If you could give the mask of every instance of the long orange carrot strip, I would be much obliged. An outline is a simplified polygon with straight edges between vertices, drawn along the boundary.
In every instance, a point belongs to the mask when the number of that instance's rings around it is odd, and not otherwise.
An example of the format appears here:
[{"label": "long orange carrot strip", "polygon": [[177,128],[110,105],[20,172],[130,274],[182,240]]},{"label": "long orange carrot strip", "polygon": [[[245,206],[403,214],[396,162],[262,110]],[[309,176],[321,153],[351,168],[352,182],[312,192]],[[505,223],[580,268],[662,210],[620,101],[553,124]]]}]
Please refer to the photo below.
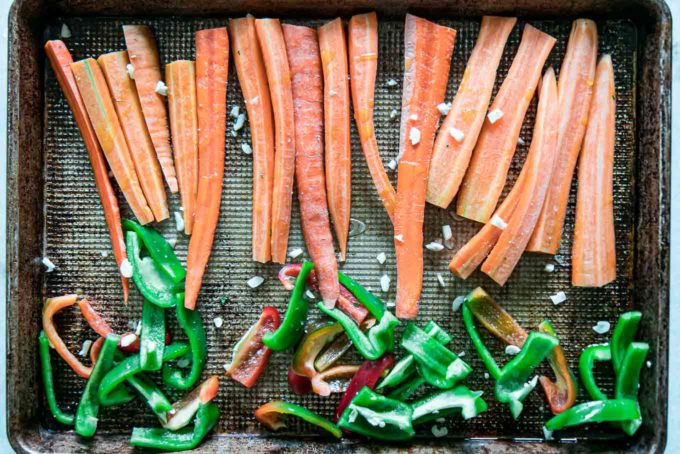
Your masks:
[{"label": "long orange carrot strip", "polygon": [[271,101],[265,68],[255,29],[255,20],[253,16],[237,19],[230,19],[229,24],[234,61],[245,103],[249,122],[253,153],[253,188],[252,211],[252,254],[253,260],[264,263],[268,262],[271,258],[272,193],[274,176],[274,132]]},{"label": "long orange carrot strip", "polygon": [[611,56],[603,55],[597,65],[594,90],[589,117],[579,164],[576,218],[572,256],[572,284],[576,286],[601,287],[614,280],[616,276],[615,232],[613,214],[613,172],[615,140],[615,121],[616,109],[614,77]]},{"label": "long orange carrot strip", "polygon": [[121,126],[125,135],[140,183],[144,194],[157,223],[169,217],[165,191],[160,167],[157,161],[152,142],[148,133],[134,83],[129,77],[126,67],[129,62],[126,50],[103,55],[98,58],[98,62],[101,67],[107,82]]},{"label": "long orange carrot strip", "polygon": [[324,110],[326,179],[328,202],[328,206],[343,261],[345,261],[350,219],[351,199],[351,153],[350,130],[350,99],[348,75],[347,48],[342,20],[338,18],[318,28],[318,32],[324,79]]},{"label": "long orange carrot strip", "polygon": [[[90,121],[83,101],[78,90],[70,65],[74,62],[70,53],[62,41],[56,40],[46,42],[45,50],[51,65],[71,110],[84,142],[93,171],[95,181],[100,197],[112,245],[114,256],[119,268],[127,257],[124,237],[121,225],[119,208],[114,189],[110,182],[104,156],[101,149],[93,127]],[[129,280],[121,275],[124,298],[124,302],[127,303],[129,290]]]},{"label": "long orange carrot strip", "polygon": [[542,79],[537,114],[529,153],[535,154],[525,175],[522,191],[513,214],[481,269],[485,273],[500,285],[504,285],[524,252],[541,210],[550,179],[557,145],[559,108],[558,103],[557,85],[553,69],[549,68]]},{"label": "long orange carrot strip", "polygon": [[193,61],[179,60],[166,65],[166,75],[168,91],[168,100],[174,157],[183,211],[184,229],[186,234],[192,234],[198,182],[198,140],[197,131],[198,125],[196,99],[195,67]]},{"label": "long orange carrot strip", "polygon": [[437,105],[443,102],[448,79],[456,31],[415,16],[407,14],[405,25],[405,65],[401,123],[400,156],[398,169],[397,202],[394,219],[395,246],[397,261],[397,281],[396,315],[401,318],[414,318],[418,312],[418,302],[422,288],[423,264],[423,225],[427,179],[436,127],[439,117]]},{"label": "long orange carrot strip", "polygon": [[338,267],[333,246],[333,240],[329,220],[324,173],[324,154],[323,131],[324,125],[323,80],[319,47],[316,31],[311,28],[284,24],[282,28],[290,67],[294,109],[296,154],[295,165],[302,228],[306,245],[315,268],[320,293],[325,304],[330,307],[334,306],[339,294]]},{"label": "long orange carrot strip", "polygon": [[224,169],[226,121],[226,99],[229,55],[229,39],[226,27],[196,31],[196,95],[198,107],[197,115],[198,125],[198,187],[193,232],[189,244],[187,258],[187,271],[185,287],[185,307],[194,310],[200,289],[204,272],[209,259],[219,216]]},{"label": "long orange carrot strip", "polygon": [[134,164],[112,101],[105,79],[99,66],[94,59],[90,58],[70,64],[81,96],[98,139],[113,174],[134,214],[142,225],[153,221],[153,214],[146,201],[134,168]]},{"label": "long orange carrot strip", "polygon": [[168,127],[168,116],[163,98],[156,90],[157,83],[164,80],[161,75],[160,60],[155,39],[149,27],[144,25],[125,25],[123,29],[125,40],[133,70],[134,78],[146,124],[160,165],[167,184],[172,193],[177,193],[178,185],[170,144],[170,135]]},{"label": "long orange carrot strip", "polygon": [[555,42],[554,38],[526,24],[519,48],[506,78],[502,84],[489,110],[458,196],[457,213],[461,216],[480,222],[486,222],[494,211],[504,186],[508,170],[514,154],[525,114],[535,91],[544,64]]},{"label": "long orange carrot strip", "polygon": [[396,203],[396,193],[386,173],[378,151],[378,147],[375,135],[373,116],[375,82],[377,70],[378,48],[378,28],[376,14],[374,12],[354,16],[350,19],[348,28],[350,81],[354,115],[361,144],[368,168],[380,198],[391,220],[393,220]]},{"label": "long orange carrot strip", "polygon": [[285,263],[291,217],[292,198],[296,152],[294,119],[290,69],[281,25],[279,19],[257,19],[255,22],[259,45],[261,50],[265,65],[274,115],[275,135],[275,159],[272,204],[271,247],[272,260],[277,263]]},{"label": "long orange carrot strip", "polygon": [[492,93],[498,67],[508,37],[516,22],[516,18],[485,16],[482,20],[477,40],[467,64],[463,77],[446,119],[440,128],[435,141],[428,180],[427,195],[427,202],[443,208],[447,208],[457,193],[468,166],[472,152],[482,127]]},{"label": "long orange carrot strip", "polygon": [[558,93],[560,110],[558,148],[559,152],[556,158],[550,184],[540,217],[527,247],[528,251],[555,254],[559,248],[574,170],[585,132],[592,95],[592,88],[595,75],[598,41],[596,24],[591,20],[577,19],[573,24],[566,52],[559,75],[558,86]]}]

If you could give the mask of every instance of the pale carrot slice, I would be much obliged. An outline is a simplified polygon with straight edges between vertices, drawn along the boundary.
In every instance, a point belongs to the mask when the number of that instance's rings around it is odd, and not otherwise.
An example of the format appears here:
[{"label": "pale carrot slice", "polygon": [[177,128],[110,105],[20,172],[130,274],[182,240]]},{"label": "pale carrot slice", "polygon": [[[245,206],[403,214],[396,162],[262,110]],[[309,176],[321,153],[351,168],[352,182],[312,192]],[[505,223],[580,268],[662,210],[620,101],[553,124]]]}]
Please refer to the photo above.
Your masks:
[{"label": "pale carrot slice", "polygon": [[161,172],[145,122],[133,80],[129,77],[126,67],[129,62],[126,50],[103,55],[98,58],[98,62],[101,67],[107,82],[121,126],[125,135],[128,145],[143,192],[157,222],[167,219],[169,215],[164,185]]},{"label": "pale carrot slice", "polygon": [[555,42],[554,38],[529,25],[525,25],[519,48],[509,71],[489,109],[489,113],[483,125],[468,168],[458,195],[457,213],[461,216],[480,222],[487,222],[494,211],[506,181],[507,173],[514,154],[525,114],[533,96],[545,62]]},{"label": "pale carrot slice", "polygon": [[498,67],[507,39],[517,20],[516,18],[485,16],[482,20],[477,40],[469,59],[456,95],[444,122],[440,127],[435,141],[428,180],[427,195],[427,202],[443,208],[447,208],[457,193],[468,166],[472,152],[482,127],[492,93]]},{"label": "pale carrot slice", "polygon": [[81,96],[91,122],[113,175],[138,221],[143,225],[153,221],[153,214],[146,201],[138,179],[126,140],[120,124],[103,74],[95,59],[90,58],[70,64]]},{"label": "pale carrot slice", "polygon": [[163,97],[156,90],[157,84],[163,80],[161,73],[160,60],[154,36],[148,26],[142,25],[124,25],[123,29],[125,40],[133,70],[134,78],[146,124],[160,165],[167,184],[172,193],[179,191],[170,144],[170,135],[168,127],[168,116]]},{"label": "pale carrot slice", "polygon": [[274,131],[271,101],[265,68],[255,29],[255,20],[253,16],[230,20],[229,25],[235,66],[245,102],[249,122],[253,153],[253,188],[252,211],[252,260],[265,263],[271,260],[271,251],[272,193],[274,176]]},{"label": "pale carrot slice", "polygon": [[456,33],[454,29],[442,26],[418,17],[408,14],[405,23],[405,65],[402,106],[400,147],[398,172],[397,199],[394,221],[395,244],[397,263],[397,282],[396,315],[401,318],[415,318],[418,312],[418,302],[422,288],[423,266],[423,225],[427,179],[436,127],[439,117],[437,105],[443,102],[447,84]]},{"label": "pale carrot slice", "polygon": [[189,309],[194,309],[213,244],[215,230],[218,223],[222,192],[225,154],[226,114],[226,100],[229,54],[229,39],[227,29],[225,27],[196,31],[196,88],[198,131],[198,184],[192,237],[188,248],[184,306]]},{"label": "pale carrot slice", "polygon": [[559,110],[556,78],[553,69],[549,68],[542,79],[537,112],[530,150],[534,156],[525,175],[521,192],[515,209],[493,249],[480,269],[500,285],[504,285],[524,252],[541,210],[550,179],[557,148]]},{"label": "pale carrot slice", "polygon": [[285,263],[291,217],[292,198],[296,153],[294,116],[290,69],[281,25],[279,19],[257,19],[255,22],[259,45],[261,50],[266,70],[273,110],[275,130],[275,151],[272,205],[271,242],[271,252],[272,260],[277,263]]},{"label": "pale carrot slice", "polygon": [[396,193],[386,173],[378,151],[378,147],[375,135],[373,115],[375,83],[377,70],[378,48],[378,28],[376,14],[374,12],[354,16],[350,19],[348,28],[350,81],[354,115],[361,144],[368,168],[380,198],[390,218],[393,219],[396,202]]},{"label": "pale carrot slice", "polygon": [[528,251],[555,254],[559,248],[572,180],[576,163],[586,129],[592,94],[598,47],[597,26],[593,21],[585,19],[577,19],[573,24],[565,55],[559,75],[558,92],[560,111],[558,146],[559,153],[555,161],[551,181],[541,214],[527,248]]},{"label": "pale carrot slice", "polygon": [[291,81],[293,97],[296,148],[295,167],[303,235],[316,272],[320,294],[325,304],[330,307],[334,306],[339,294],[338,267],[333,245],[333,240],[329,220],[324,173],[324,144],[322,139],[324,126],[324,110],[323,79],[317,32],[312,28],[284,24],[282,28],[292,77]]},{"label": "pale carrot slice", "polygon": [[573,286],[592,287],[601,287],[614,280],[616,276],[615,232],[613,214],[613,172],[615,141],[615,123],[616,109],[614,77],[611,56],[603,55],[596,68],[594,92],[591,104],[589,118],[579,162],[577,203],[572,258],[572,282]]},{"label": "pale carrot slice", "polygon": [[327,188],[328,206],[343,261],[345,261],[350,219],[351,197],[351,153],[350,130],[350,99],[348,75],[347,47],[342,20],[338,18],[318,28],[318,33],[324,79],[324,113],[326,184]]},{"label": "pale carrot slice", "polygon": [[[102,205],[115,259],[119,268],[127,257],[124,237],[122,229],[118,203],[113,186],[111,184],[106,166],[105,159],[83,101],[80,95],[73,73],[70,66],[73,62],[72,56],[62,41],[55,40],[46,42],[45,50],[51,65],[71,110],[84,142],[93,171],[95,181]],[[129,280],[121,275],[124,299],[127,304],[129,290]]]},{"label": "pale carrot slice", "polygon": [[195,70],[194,61],[178,60],[167,65],[165,70],[167,83],[169,112],[175,164],[183,212],[185,234],[192,234],[197,193],[198,179],[198,141],[197,130],[198,126],[197,113]]}]

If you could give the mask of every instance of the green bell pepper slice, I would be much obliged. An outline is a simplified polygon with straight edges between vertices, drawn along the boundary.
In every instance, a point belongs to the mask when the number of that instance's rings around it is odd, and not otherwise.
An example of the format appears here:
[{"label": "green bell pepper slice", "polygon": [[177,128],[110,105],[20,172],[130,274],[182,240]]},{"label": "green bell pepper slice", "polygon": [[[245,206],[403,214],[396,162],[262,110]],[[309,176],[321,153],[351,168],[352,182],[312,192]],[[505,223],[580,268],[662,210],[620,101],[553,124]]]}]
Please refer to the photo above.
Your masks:
[{"label": "green bell pepper slice", "polygon": [[263,405],[255,411],[255,418],[268,428],[275,431],[286,427],[284,416],[289,415],[297,417],[307,422],[323,429],[331,434],[338,439],[342,437],[342,431],[333,423],[329,420],[301,406],[287,402],[276,400]]},{"label": "green bell pepper slice", "polygon": [[419,375],[418,375],[406,381],[400,386],[391,391],[387,396],[389,398],[404,402],[419,389],[422,385],[426,383],[425,379]]},{"label": "green bell pepper slice", "polygon": [[546,429],[553,431],[562,429],[567,427],[591,423],[610,422],[634,420],[640,418],[640,414],[639,407],[636,401],[628,399],[615,399],[611,400],[602,400],[587,402],[574,406],[550,419],[545,425]]},{"label": "green bell pepper slice", "polygon": [[152,228],[141,225],[135,221],[130,219],[123,219],[121,223],[122,227],[125,231],[134,231],[143,244],[149,255],[154,261],[175,284],[179,284],[185,280],[186,272],[185,268],[175,254],[173,248],[159,232]]},{"label": "green bell pepper slice", "polygon": [[162,377],[163,381],[166,386],[184,390],[193,387],[199,379],[207,360],[207,346],[206,333],[198,310],[186,309],[183,303],[185,294],[181,293],[176,295],[177,300],[176,309],[177,320],[180,327],[185,333],[189,342],[191,361],[191,367],[188,373],[181,369],[175,368],[163,361]]},{"label": "green bell pepper slice", "polygon": [[481,397],[483,393],[482,391],[472,391],[465,386],[460,385],[450,389],[437,392],[428,395],[412,403],[413,413],[413,424],[417,425],[455,413],[461,412],[462,417],[466,420],[477,416],[482,412],[486,411],[488,407],[486,403]]},{"label": "green bell pepper slice", "polygon": [[[615,397],[617,399],[629,399],[637,401],[640,375],[641,371],[649,350],[649,344],[640,342],[631,342],[628,347],[622,361],[617,375]],[[642,418],[637,418],[620,423],[626,435],[633,436],[642,424]]]},{"label": "green bell pepper slice", "polygon": [[412,422],[413,411],[410,405],[386,397],[376,393],[368,387],[364,387],[358,392],[344,411],[338,421],[338,427],[372,438],[389,441],[411,440],[415,433]]},{"label": "green bell pepper slice", "polygon": [[331,344],[339,335],[343,333],[343,327],[338,323],[327,323],[312,331],[305,336],[296,350],[292,362],[292,369],[298,375],[310,378],[314,376],[317,372],[314,364],[316,359],[325,346]]},{"label": "green bell pepper slice", "polygon": [[462,310],[464,325],[473,344],[481,359],[491,376],[492,377],[497,380],[501,373],[501,369],[484,343],[479,334],[476,328],[471,310],[463,303]]},{"label": "green bell pepper slice", "polygon": [[165,346],[165,309],[145,300],[143,304],[142,315],[142,326],[140,344],[140,351],[141,365],[143,370],[152,371],[160,370],[162,366],[163,354]]},{"label": "green bell pepper slice", "polygon": [[50,354],[50,346],[49,341],[45,333],[41,330],[39,337],[39,349],[41,364],[43,384],[47,402],[51,412],[55,419],[60,423],[66,425],[73,425],[75,418],[74,414],[69,414],[62,411],[57,404],[54,386],[52,368]]},{"label": "green bell pepper slice", "polygon": [[635,337],[642,314],[638,311],[631,311],[621,315],[618,320],[612,335],[610,344],[612,361],[612,365],[616,374],[619,373],[627,349]]},{"label": "green bell pepper slice", "polygon": [[161,307],[166,308],[176,305],[175,293],[179,288],[173,281],[151,257],[142,257],[139,235],[133,231],[128,231],[126,235],[126,244],[127,254],[133,269],[133,273],[132,278],[137,288],[145,299]]},{"label": "green bell pepper slice", "polygon": [[579,370],[585,389],[593,400],[607,400],[606,395],[600,389],[595,381],[594,374],[595,362],[602,362],[611,361],[611,350],[609,344],[597,344],[586,347],[581,354],[579,360]]}]

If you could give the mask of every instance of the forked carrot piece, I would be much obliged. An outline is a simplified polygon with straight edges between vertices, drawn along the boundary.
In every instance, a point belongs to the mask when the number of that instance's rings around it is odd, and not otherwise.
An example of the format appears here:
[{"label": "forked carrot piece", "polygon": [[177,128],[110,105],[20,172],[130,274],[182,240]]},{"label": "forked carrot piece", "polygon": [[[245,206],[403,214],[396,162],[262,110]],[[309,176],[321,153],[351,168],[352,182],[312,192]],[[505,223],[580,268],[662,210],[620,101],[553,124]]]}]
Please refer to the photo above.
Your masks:
[{"label": "forked carrot piece", "polygon": [[166,65],[166,76],[168,92],[168,100],[174,157],[183,211],[184,230],[187,235],[192,233],[197,194],[198,178],[198,142],[197,131],[198,127],[196,97],[195,68],[193,61],[179,60]]},{"label": "forked carrot piece", "polygon": [[528,251],[555,254],[559,248],[572,180],[576,163],[586,129],[592,95],[596,64],[598,43],[597,26],[593,21],[585,19],[577,19],[573,24],[565,55],[559,75],[558,92],[560,110],[558,147],[559,153],[556,158],[550,184],[541,214],[527,248]]},{"label": "forked carrot piece", "polygon": [[115,110],[104,76],[96,60],[90,58],[70,64],[81,96],[102,149],[114,176],[134,214],[142,225],[153,221],[153,214],[146,201],[138,179],[126,140]]},{"label": "forked carrot piece", "polygon": [[317,33],[313,28],[284,24],[282,28],[290,67],[294,110],[296,154],[295,163],[298,194],[301,216],[301,223],[306,245],[315,268],[320,294],[325,304],[330,307],[334,306],[339,294],[338,267],[334,250],[328,211],[324,173],[324,145],[323,141],[324,111],[323,78]]},{"label": "forked carrot piece", "polygon": [[480,222],[487,222],[494,211],[506,181],[507,173],[514,154],[525,114],[533,96],[544,64],[555,42],[554,38],[529,25],[525,25],[519,48],[508,73],[490,107],[472,156],[469,166],[458,195],[457,213],[461,216]]},{"label": "forked carrot piece", "polygon": [[396,193],[386,173],[378,151],[378,147],[375,135],[373,115],[375,83],[377,70],[378,48],[378,28],[376,14],[374,12],[354,16],[350,19],[348,28],[350,81],[354,115],[361,144],[368,168],[380,198],[391,220],[393,220],[396,203]]},{"label": "forked carrot piece", "polygon": [[328,206],[343,261],[345,261],[350,219],[351,199],[351,153],[350,130],[350,99],[348,75],[347,47],[342,20],[338,18],[318,28],[319,41],[324,79],[324,116],[325,138],[325,160]]},{"label": "forked carrot piece", "polygon": [[[99,193],[111,241],[115,259],[119,268],[127,257],[118,204],[114,189],[110,182],[104,156],[93,127],[88,116],[86,108],[78,90],[74,76],[70,66],[73,62],[72,56],[62,41],[55,40],[46,42],[45,51],[62,90],[65,96],[83,138],[93,171],[96,186]],[[129,289],[129,280],[121,275],[124,299],[127,304]]]},{"label": "forked carrot piece", "polygon": [[615,232],[613,214],[613,172],[615,141],[615,123],[616,109],[614,77],[611,56],[603,55],[596,68],[594,92],[591,104],[589,118],[579,162],[577,205],[572,256],[572,282],[573,286],[592,287],[601,287],[614,280],[616,276]]},{"label": "forked carrot piece", "polygon": [[274,176],[274,132],[271,101],[265,68],[255,29],[255,20],[253,16],[237,19],[230,19],[229,24],[235,66],[245,102],[249,122],[253,153],[253,188],[252,211],[252,260],[265,263],[271,260],[271,251],[272,193]]},{"label": "forked carrot piece", "polygon": [[123,29],[126,45],[133,70],[134,78],[146,124],[160,165],[166,182],[171,192],[175,193],[179,190],[170,145],[170,135],[168,127],[168,116],[163,97],[156,90],[157,83],[164,80],[161,74],[160,60],[154,36],[148,26],[142,25],[124,25]]},{"label": "forked carrot piece", "polygon": [[114,102],[115,108],[128,145],[143,192],[157,223],[169,217],[165,190],[160,167],[157,161],[153,146],[146,126],[135,86],[126,69],[129,59],[126,51],[111,52],[101,56],[97,60],[103,72]]},{"label": "forked carrot piece", "polygon": [[401,318],[415,318],[418,312],[418,302],[422,288],[423,266],[423,226],[427,179],[436,127],[439,117],[437,105],[443,102],[448,79],[456,31],[407,13],[405,24],[405,65],[400,135],[400,147],[398,172],[397,199],[394,220],[395,245],[397,262],[397,282],[396,315]]},{"label": "forked carrot piece", "polygon": [[275,133],[275,154],[272,204],[271,249],[272,260],[277,263],[285,263],[291,217],[292,198],[296,153],[294,116],[290,69],[281,25],[279,19],[257,19],[255,22],[259,45],[263,56],[271,96],[274,117]]},{"label": "forked carrot piece", "polygon": [[472,152],[482,127],[492,93],[498,67],[507,39],[517,20],[516,18],[485,16],[482,20],[476,43],[469,59],[459,87],[448,114],[440,128],[435,141],[427,186],[427,202],[443,208],[447,208],[457,193],[468,166]]},{"label": "forked carrot piece", "polygon": [[188,248],[184,306],[189,309],[194,309],[201,286],[203,275],[210,256],[215,230],[218,222],[221,200],[224,169],[226,120],[226,99],[229,55],[229,39],[227,29],[225,27],[196,31],[196,87],[198,131],[198,184],[192,236]]}]

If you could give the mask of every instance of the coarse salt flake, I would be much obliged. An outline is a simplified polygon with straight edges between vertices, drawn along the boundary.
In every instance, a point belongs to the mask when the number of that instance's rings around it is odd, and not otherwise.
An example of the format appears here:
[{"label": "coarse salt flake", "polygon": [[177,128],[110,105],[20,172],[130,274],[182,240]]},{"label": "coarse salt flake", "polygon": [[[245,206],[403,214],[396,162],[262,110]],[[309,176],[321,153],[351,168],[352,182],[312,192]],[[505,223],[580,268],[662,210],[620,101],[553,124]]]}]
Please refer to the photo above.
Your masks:
[{"label": "coarse salt flake", "polygon": [[444,246],[441,243],[437,242],[430,242],[425,246],[428,250],[438,252],[444,250]]},{"label": "coarse salt flake", "polygon": [[60,37],[63,38],[70,38],[72,37],[72,33],[69,27],[65,23],[61,25]]},{"label": "coarse salt flake", "polygon": [[237,118],[239,115],[240,111],[240,107],[239,105],[235,105],[231,108],[230,112],[230,116],[233,118]]},{"label": "coarse salt flake", "polygon": [[127,347],[131,345],[137,340],[137,336],[133,333],[123,335],[120,339],[120,343],[121,347]]},{"label": "coarse salt flake", "polygon": [[215,317],[213,320],[213,322],[216,328],[221,328],[223,324],[223,319],[220,317]]},{"label": "coarse salt flake", "polygon": [[134,80],[134,68],[132,64],[130,63],[129,62],[126,66],[126,68],[128,75],[130,79]]},{"label": "coarse salt flake", "polygon": [[172,238],[168,238],[167,241],[170,245],[170,246],[174,248],[176,246],[177,242],[177,237],[170,237]]},{"label": "coarse salt flake", "polygon": [[156,85],[154,91],[155,89],[155,92],[163,96],[167,96],[168,94],[168,89],[164,81],[160,80],[159,80]]},{"label": "coarse salt flake", "polygon": [[456,128],[449,128],[449,133],[450,135],[455,141],[460,142],[464,139],[465,135],[464,132]]},{"label": "coarse salt flake", "polygon": [[563,291],[559,291],[555,295],[551,295],[550,298],[552,300],[553,304],[557,305],[562,303],[567,300],[567,296],[566,295]]},{"label": "coarse salt flake", "polygon": [[45,272],[49,273],[53,272],[56,267],[54,263],[48,258],[44,256],[41,260],[41,262],[46,268]]},{"label": "coarse salt flake", "polygon": [[258,287],[264,282],[264,278],[260,276],[254,276],[247,281],[247,285],[251,288],[253,289]]},{"label": "coarse salt flake", "polygon": [[412,145],[417,145],[420,141],[421,137],[421,133],[419,129],[415,127],[412,127],[409,132],[409,141],[410,139]]},{"label": "coarse salt flake", "polygon": [[313,292],[308,289],[305,291],[305,295],[308,300],[313,301],[317,298],[316,297]]},{"label": "coarse salt flake", "polygon": [[91,346],[93,342],[90,340],[85,340],[83,343],[81,348],[78,354],[79,356],[83,357],[87,356],[90,350]]},{"label": "coarse salt flake", "polygon": [[394,236],[395,241],[403,242],[404,241],[403,234],[399,234]]},{"label": "coarse salt flake", "polygon": [[389,87],[393,87],[397,85],[399,83],[394,79],[389,79],[388,81],[387,79],[386,85]]},{"label": "coarse salt flake", "polygon": [[418,119],[418,115],[414,114],[410,115],[409,119],[413,121],[419,120]]},{"label": "coarse salt flake", "polygon": [[104,258],[108,257],[109,253],[108,251],[101,251],[100,253],[101,257],[105,257]]},{"label": "coarse salt flake", "polygon": [[488,372],[484,372],[484,378],[488,380],[490,377],[489,373]]},{"label": "coarse salt flake", "polygon": [[393,159],[388,162],[388,168],[390,168],[390,170],[394,170],[397,168],[397,164],[398,165],[396,160]]},{"label": "coarse salt flake", "polygon": [[521,350],[518,346],[514,345],[507,345],[505,349],[505,353],[510,356],[514,356],[518,354]]},{"label": "coarse salt flake", "polygon": [[381,264],[384,264],[386,261],[386,255],[383,251],[376,256],[376,260]]},{"label": "coarse salt flake", "polygon": [[245,103],[248,104],[257,105],[259,101],[259,96],[256,96],[249,100],[245,100]]},{"label": "coarse salt flake", "polygon": [[240,113],[237,117],[234,123],[233,127],[233,131],[238,131],[243,127],[245,123],[246,115],[242,113]]},{"label": "coarse salt flake", "polygon": [[120,269],[120,275],[126,278],[131,278],[133,275],[133,269],[132,265],[128,259],[126,258],[121,262]]},{"label": "coarse salt flake", "polygon": [[490,222],[492,225],[502,230],[506,229],[507,228],[507,224],[501,217],[496,214],[494,214],[491,219]]},{"label": "coarse salt flake", "polygon": [[436,273],[436,277],[439,284],[443,289],[446,285],[443,275],[440,273]]},{"label": "coarse salt flake", "polygon": [[333,96],[337,94],[337,92],[335,90],[331,89],[330,91],[329,89],[329,93],[328,91],[329,96]]},{"label": "coarse salt flake", "polygon": [[380,279],[380,283],[382,291],[384,292],[388,292],[390,287],[390,279],[388,275],[384,274],[383,274]]},{"label": "coarse salt flake", "polygon": [[395,307],[396,305],[396,303],[394,302],[386,302],[386,307],[391,308]]},{"label": "coarse salt flake", "polygon": [[504,114],[502,110],[501,110],[497,108],[488,113],[487,117],[490,123],[493,124],[497,121],[502,118]]},{"label": "coarse salt flake", "polygon": [[519,145],[524,145],[527,143],[520,137],[519,137],[517,142],[518,142]]},{"label": "coarse salt flake", "polygon": [[293,259],[297,258],[298,257],[303,254],[303,249],[298,247],[299,248],[293,248],[288,251],[288,256]]},{"label": "coarse salt flake", "polygon": [[554,272],[555,270],[555,265],[551,263],[547,263],[544,268],[544,271],[549,272]]},{"label": "coarse salt flake", "polygon": [[652,366],[652,362],[648,360],[647,362],[646,360],[646,366],[647,368],[651,368]]},{"label": "coarse salt flake", "polygon": [[611,327],[610,323],[607,321],[598,321],[597,323],[593,328],[594,331],[599,334],[604,334],[610,331],[610,327]]},{"label": "coarse salt flake", "polygon": [[181,213],[175,210],[174,214],[175,222],[177,231],[183,231],[185,226],[183,217]]},{"label": "coarse salt flake", "polygon": [[464,352],[466,351],[463,351],[459,352],[457,356],[460,357],[464,357],[466,353]]},{"label": "coarse salt flake", "polygon": [[243,153],[249,155],[253,153],[253,151],[250,145],[246,143],[243,143],[241,146]]},{"label": "coarse salt flake", "polygon": [[464,302],[466,297],[462,296],[457,296],[453,301],[451,305],[451,308],[453,312],[454,312],[458,311]]},{"label": "coarse salt flake", "polygon": [[398,117],[398,111],[395,109],[393,109],[390,111],[389,118],[392,120]]},{"label": "coarse salt flake", "polygon": [[447,115],[449,112],[451,108],[451,103],[446,103],[444,102],[437,105],[437,108],[441,115]]}]

